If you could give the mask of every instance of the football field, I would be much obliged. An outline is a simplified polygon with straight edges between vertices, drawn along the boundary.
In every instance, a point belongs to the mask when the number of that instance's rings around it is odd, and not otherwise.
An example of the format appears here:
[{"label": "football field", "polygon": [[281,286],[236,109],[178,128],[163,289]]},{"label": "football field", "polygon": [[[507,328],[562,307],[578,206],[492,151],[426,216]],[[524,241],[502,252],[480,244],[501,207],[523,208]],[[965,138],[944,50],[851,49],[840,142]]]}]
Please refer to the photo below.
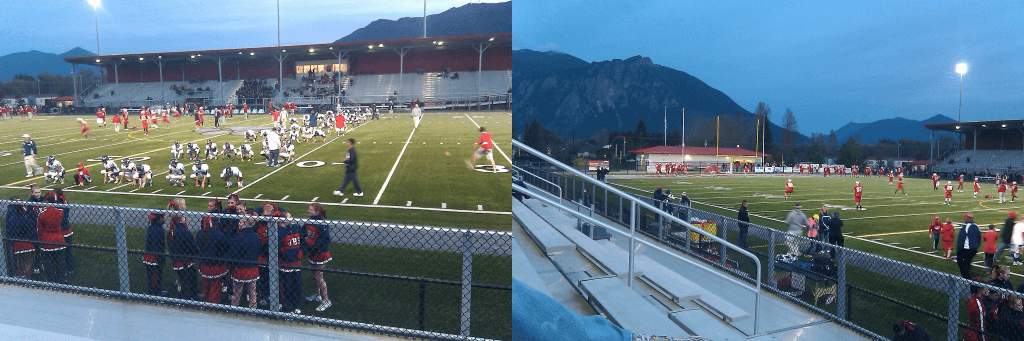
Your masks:
[{"label": "football field", "polygon": [[[943,221],[950,217],[958,232],[964,221],[963,214],[972,213],[982,232],[987,231],[989,223],[1001,230],[1009,211],[1024,212],[1024,202],[1019,199],[1011,203],[1007,192],[1007,202],[1000,205],[996,191],[991,183],[982,183],[978,198],[973,198],[973,184],[965,180],[963,193],[955,190],[957,182],[953,181],[954,188],[952,205],[944,205],[944,186],[948,180],[941,180],[940,190],[933,190],[931,180],[905,178],[906,195],[901,192],[894,195],[896,184],[889,186],[888,177],[841,177],[760,175],[747,177],[740,175],[710,177],[694,176],[660,177],[625,175],[609,176],[608,182],[627,186],[630,191],[647,196],[658,186],[670,189],[677,198],[684,190],[697,208],[734,218],[742,200],[747,200],[751,222],[783,230],[787,229],[783,222],[796,203],[802,204],[802,211],[809,217],[818,212],[823,204],[827,206],[830,213],[838,211],[844,225],[841,229],[846,236],[845,246],[953,274],[960,275],[955,262],[943,259],[944,253],[932,252],[932,239],[927,229],[935,215]],[[854,210],[853,187],[857,180],[864,186],[863,210]],[[982,251],[979,247],[972,272],[977,276],[985,273]],[[787,179],[793,179],[795,190],[787,200],[782,196]],[[1023,266],[1011,266],[1015,283],[1021,281]],[[1004,257],[998,264],[1011,265]],[[955,258],[955,247],[951,256]]]},{"label": "football field", "polygon": [[[473,144],[479,137],[478,127],[483,126],[491,133],[496,144],[494,159],[502,172],[511,162],[503,153],[510,143],[512,118],[509,112],[426,112],[419,128],[414,130],[412,118],[406,114],[386,115],[357,127],[341,138],[329,133],[326,143],[316,142],[298,143],[295,147],[295,160],[278,168],[266,167],[258,142],[246,142],[242,134],[247,129],[258,130],[273,126],[269,115],[250,115],[248,120],[237,114],[216,129],[210,120],[197,132],[191,116],[180,120],[172,119],[169,127],[162,124],[145,135],[140,129],[115,132],[109,116],[107,127],[98,127],[93,116],[83,116],[94,133],[85,138],[74,116],[38,116],[31,120],[19,118],[0,121],[0,196],[8,198],[12,196],[27,197],[26,186],[35,183],[47,190],[56,187],[67,188],[69,202],[140,207],[163,208],[171,197],[185,197],[191,208],[203,208],[202,201],[235,193],[250,203],[273,203],[304,213],[304,205],[314,201],[324,204],[332,219],[502,230],[511,229],[509,172],[493,173],[480,167],[469,169],[464,162],[474,151]],[[164,177],[171,157],[170,148],[174,141],[198,143],[204,151],[208,139],[221,146],[228,141],[237,148],[244,143],[250,143],[255,153],[253,161],[230,160],[222,156],[214,160],[204,160],[210,167],[212,187],[196,187],[194,181],[183,187],[172,186]],[[102,182],[100,158],[104,154],[119,162],[123,158],[150,165],[153,171],[153,186],[142,187]],[[45,168],[46,157],[53,154],[66,168],[65,184],[47,184],[42,176],[27,178],[21,154],[22,133],[28,133],[38,146],[37,164]],[[365,196],[354,198],[351,184],[343,196],[332,195],[344,179],[345,140],[355,138],[359,164],[358,174]],[[227,188],[218,175],[227,166],[237,166],[244,174],[244,186]],[[92,174],[93,184],[71,188],[78,162],[83,162]],[[192,161],[180,160],[190,175]],[[139,125],[136,116],[130,118],[130,125]],[[487,160],[478,160],[477,165],[484,165]]]}]

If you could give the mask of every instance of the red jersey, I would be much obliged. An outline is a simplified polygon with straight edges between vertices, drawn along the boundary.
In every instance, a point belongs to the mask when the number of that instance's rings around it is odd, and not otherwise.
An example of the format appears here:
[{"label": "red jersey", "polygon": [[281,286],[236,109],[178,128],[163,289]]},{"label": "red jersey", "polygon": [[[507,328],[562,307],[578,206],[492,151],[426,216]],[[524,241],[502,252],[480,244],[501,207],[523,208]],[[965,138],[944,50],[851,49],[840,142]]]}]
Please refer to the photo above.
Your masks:
[{"label": "red jersey", "polygon": [[1006,190],[1006,185],[1004,184],[1000,184],[998,188],[997,192],[1005,192]]},{"label": "red jersey", "polygon": [[964,176],[965,175],[961,175],[958,177],[958,181],[961,186],[963,184]]},{"label": "red jersey", "polygon": [[344,128],[345,126],[345,116],[340,114],[335,117],[336,128]]},{"label": "red jersey", "polygon": [[[36,207],[35,209],[38,214],[37,226],[38,230],[38,237],[41,242],[65,244],[63,233],[61,229],[61,223],[63,219],[63,211],[55,207]],[[56,250],[65,248],[61,245],[53,245],[43,244],[39,246],[45,250]]]},{"label": "red jersey", "polygon": [[997,232],[993,230],[989,230],[982,235],[982,239],[984,243],[983,252],[987,254],[992,254],[996,252],[996,243],[999,238],[999,236]]},{"label": "red jersey", "polygon": [[86,175],[90,177],[91,177],[91,175],[87,168],[83,165],[82,165],[78,167],[78,175],[83,176],[81,175]]},{"label": "red jersey", "polygon": [[942,224],[937,219],[930,224],[929,228],[929,232],[932,233],[940,233],[940,228],[941,230]]},{"label": "red jersey", "polygon": [[889,181],[890,183],[893,182],[894,177],[893,176],[891,173],[889,176]]},{"label": "red jersey", "polygon": [[980,190],[980,187],[977,179],[975,179],[974,182],[974,191],[977,192]]},{"label": "red jersey", "polygon": [[862,185],[858,185],[860,184],[853,186],[854,192],[855,197],[861,197],[863,192],[863,190]]},{"label": "red jersey", "polygon": [[954,186],[951,184],[947,184],[945,187],[945,197],[947,198],[951,198],[952,194],[953,189],[954,191]]},{"label": "red jersey", "polygon": [[479,140],[477,143],[481,147],[485,149],[486,150],[490,150],[493,145],[491,134],[487,132],[482,132]]},{"label": "red jersey", "polygon": [[903,185],[904,182],[903,182],[902,178],[898,180],[897,190],[898,189],[902,189],[904,188]]}]

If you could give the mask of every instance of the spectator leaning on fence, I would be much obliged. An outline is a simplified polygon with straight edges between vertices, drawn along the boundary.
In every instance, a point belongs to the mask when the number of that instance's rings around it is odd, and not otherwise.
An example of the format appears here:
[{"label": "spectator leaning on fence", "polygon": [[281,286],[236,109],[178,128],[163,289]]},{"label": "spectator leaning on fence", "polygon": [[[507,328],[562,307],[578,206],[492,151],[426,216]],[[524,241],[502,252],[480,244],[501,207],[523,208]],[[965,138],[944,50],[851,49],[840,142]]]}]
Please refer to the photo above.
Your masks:
[{"label": "spectator leaning on fence", "polygon": [[1009,296],[1006,301],[1005,307],[1001,310],[1001,314],[998,322],[995,327],[1004,338],[1009,341],[1019,341],[1024,340],[1024,306],[1021,297],[1013,296]]},{"label": "spectator leaning on fence", "polygon": [[[277,220],[278,227],[277,231],[279,240],[280,284],[281,294],[281,311],[299,314],[302,297],[301,271],[295,266],[301,266],[302,250],[302,232],[300,227],[287,220]],[[291,219],[291,215],[287,213],[275,212],[274,217]]]},{"label": "spectator leaning on fence", "polygon": [[807,221],[807,217],[801,210],[802,206],[798,203],[796,203],[793,210],[788,214],[785,222],[787,225],[787,232],[792,236],[788,236],[786,242],[789,249],[789,253],[797,255],[800,255],[798,236],[802,235]]},{"label": "spectator leaning on fence", "polygon": [[[19,204],[12,203],[7,206],[5,218],[5,232],[10,238],[24,240],[13,242],[13,253],[16,260],[16,275],[25,279],[31,280],[33,273],[32,269],[34,261],[37,255],[36,251],[37,247],[33,242],[38,239],[38,232],[34,222],[31,207]],[[9,198],[12,201],[21,201],[17,196]]]},{"label": "spectator leaning on fence", "polygon": [[[60,228],[63,217],[63,212],[57,208],[52,206],[36,207],[38,214],[37,221],[38,235],[40,243],[42,266],[46,280],[53,283],[66,284],[66,274],[64,270],[64,259],[63,250],[66,248],[64,238]],[[51,192],[45,198],[45,202],[50,203],[57,203],[57,195]]]},{"label": "spectator leaning on fence", "polygon": [[[331,240],[330,233],[330,228],[327,224],[321,223],[316,224],[306,224],[304,227],[306,255],[312,267],[319,269],[323,269],[328,262],[332,259],[328,247]],[[323,276],[323,271],[318,271],[314,270],[313,275],[317,285],[317,289],[314,294],[306,298],[307,301],[316,302],[321,302],[316,311],[321,312],[332,306],[332,303],[328,295],[327,286]],[[311,203],[308,209],[309,219],[317,221],[322,221],[326,219],[326,212],[323,206],[318,203]]]},{"label": "spectator leaning on fence", "polygon": [[747,209],[748,202],[744,199],[741,203],[741,206],[738,212],[738,230],[739,228],[738,246],[742,248],[747,248],[746,242],[749,225],[749,217]]},{"label": "spectator leaning on fence", "polygon": [[[65,206],[60,208],[64,214],[61,223],[61,230],[67,245],[73,245],[72,237],[73,233],[70,222],[71,207]],[[68,247],[61,253],[63,253],[65,265],[65,272],[69,274],[74,272],[75,268],[75,261],[72,252],[73,247]],[[61,188],[56,188],[52,191],[57,195],[57,203],[68,205],[68,202],[66,196]]]},{"label": "spectator leaning on fence", "polygon": [[[222,260],[228,250],[228,241],[222,232],[218,229],[219,223],[216,218],[207,216],[202,218],[202,225],[196,236],[196,242],[199,258],[199,270],[202,277],[202,287],[203,299],[207,302],[217,304],[221,303],[221,290],[224,277],[228,274],[227,264]],[[208,201],[208,213],[220,213],[222,209],[219,198]]]},{"label": "spectator leaning on fence", "polygon": [[148,294],[155,296],[164,296],[165,294],[162,288],[163,270],[165,247],[165,239],[163,226],[165,221],[165,215],[161,213],[153,213],[149,215],[149,225],[147,232],[145,246],[145,254],[143,254],[142,261],[147,270]]},{"label": "spectator leaning on fence", "polygon": [[[184,216],[180,213],[173,213],[166,239],[168,244],[169,253],[171,254],[172,268],[178,276],[179,285],[179,293],[178,298],[192,300],[196,299],[197,295],[197,287],[195,271],[193,267],[193,258],[197,253],[194,237],[188,229]],[[168,210],[180,211],[184,211],[186,208],[184,199],[175,197],[169,205]]]},{"label": "spectator leaning on fence", "polygon": [[984,340],[982,333],[986,331],[984,324],[985,315],[984,306],[982,302],[984,296],[988,295],[988,288],[983,286],[972,286],[972,295],[967,303],[968,313],[968,326],[971,327],[964,330],[964,341],[980,341]]},{"label": "spectator leaning on fence", "polygon": [[957,263],[960,271],[963,278],[967,279],[971,279],[970,272],[971,264],[981,242],[981,233],[979,228],[973,221],[973,215],[969,213],[964,214],[965,222],[960,231],[956,245],[957,249]]},{"label": "spectator leaning on fence", "polygon": [[[234,306],[238,306],[243,293],[247,294],[248,308],[257,308],[256,282],[258,279],[259,271],[254,263],[260,257],[262,243],[254,228],[256,221],[252,219],[242,218],[238,224],[238,234],[230,242],[230,248],[227,257],[235,261],[232,271],[233,287],[233,295],[230,302]],[[235,206],[236,213],[243,216],[248,215],[244,202],[238,201]]]}]

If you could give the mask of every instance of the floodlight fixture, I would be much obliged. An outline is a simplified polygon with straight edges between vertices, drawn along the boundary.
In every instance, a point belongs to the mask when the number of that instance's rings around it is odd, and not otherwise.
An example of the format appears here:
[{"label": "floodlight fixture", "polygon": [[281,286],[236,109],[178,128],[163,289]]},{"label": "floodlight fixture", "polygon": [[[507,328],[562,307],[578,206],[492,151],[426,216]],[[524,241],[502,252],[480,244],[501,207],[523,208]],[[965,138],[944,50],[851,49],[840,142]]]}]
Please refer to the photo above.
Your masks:
[{"label": "floodlight fixture", "polygon": [[956,65],[956,72],[961,75],[961,76],[967,72],[968,68],[967,64],[961,62]]},{"label": "floodlight fixture", "polygon": [[87,0],[88,3],[95,8],[99,7],[101,4],[101,0]]}]

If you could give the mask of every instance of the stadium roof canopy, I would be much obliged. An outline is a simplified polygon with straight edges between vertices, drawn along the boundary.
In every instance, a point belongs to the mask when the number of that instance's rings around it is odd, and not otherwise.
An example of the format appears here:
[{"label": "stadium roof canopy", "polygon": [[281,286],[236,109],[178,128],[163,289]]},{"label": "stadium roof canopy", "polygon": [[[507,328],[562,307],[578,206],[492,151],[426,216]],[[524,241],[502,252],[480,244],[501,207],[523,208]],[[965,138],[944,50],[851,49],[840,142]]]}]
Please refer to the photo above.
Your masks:
[{"label": "stadium roof canopy", "polygon": [[998,130],[1018,131],[1024,128],[1024,120],[1001,120],[997,121],[986,121],[964,122],[936,123],[924,124],[925,127],[931,130],[942,131],[947,131],[961,133],[967,133],[975,131]]},{"label": "stadium roof canopy", "polygon": [[113,62],[122,61],[151,62],[157,60],[215,60],[219,58],[235,58],[258,59],[271,58],[282,54],[307,59],[316,59],[339,58],[338,53],[393,53],[407,49],[423,50],[427,49],[442,50],[471,48],[475,45],[490,45],[490,49],[507,45],[511,48],[512,33],[493,34],[379,40],[352,42],[337,42],[317,44],[206,50],[106,55],[98,56],[64,57],[65,61],[74,64],[104,65]]},{"label": "stadium roof canopy", "polygon": [[[742,157],[754,157],[771,156],[771,155],[739,148],[694,147],[686,147],[686,151],[687,155],[737,156]],[[682,155],[682,146],[657,146],[653,147],[644,148],[628,151],[632,153],[647,154],[659,154]]]}]

